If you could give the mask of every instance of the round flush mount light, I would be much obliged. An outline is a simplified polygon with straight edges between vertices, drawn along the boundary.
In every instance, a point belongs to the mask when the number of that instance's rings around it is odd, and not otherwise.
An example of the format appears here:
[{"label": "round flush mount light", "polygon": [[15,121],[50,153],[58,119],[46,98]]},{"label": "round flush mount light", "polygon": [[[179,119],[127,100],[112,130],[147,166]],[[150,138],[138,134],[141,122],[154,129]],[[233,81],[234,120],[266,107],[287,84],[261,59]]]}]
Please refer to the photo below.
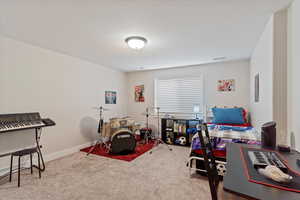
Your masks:
[{"label": "round flush mount light", "polygon": [[125,39],[125,41],[130,48],[137,50],[143,49],[147,43],[147,41],[144,37],[136,36],[131,36],[133,37],[129,37]]},{"label": "round flush mount light", "polygon": [[224,56],[222,57],[216,57],[212,59],[216,61],[224,60],[227,58]]}]

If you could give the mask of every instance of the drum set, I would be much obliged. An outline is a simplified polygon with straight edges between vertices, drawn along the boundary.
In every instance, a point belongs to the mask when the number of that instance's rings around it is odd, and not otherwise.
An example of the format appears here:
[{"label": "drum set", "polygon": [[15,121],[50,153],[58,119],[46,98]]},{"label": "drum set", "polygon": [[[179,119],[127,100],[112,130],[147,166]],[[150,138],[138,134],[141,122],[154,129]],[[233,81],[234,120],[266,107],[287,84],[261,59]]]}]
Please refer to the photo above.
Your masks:
[{"label": "drum set", "polygon": [[[141,130],[146,130],[146,131],[143,137],[143,142],[148,144],[150,140],[154,142],[154,146],[161,144],[166,144],[171,152],[172,149],[165,143],[160,139],[159,130],[159,125],[160,121],[159,114],[160,116],[159,108],[151,108],[147,108],[145,113],[141,114],[146,116],[146,126],[142,129],[140,124],[135,122],[134,120],[129,117],[119,118],[111,118],[108,122],[104,122],[103,115],[104,112],[110,110],[101,106],[99,107],[95,107],[94,109],[98,110],[99,114],[99,118],[98,129],[99,136],[96,142],[92,147],[87,154],[88,155],[93,152],[100,148],[101,151],[105,151],[106,153],[126,155],[134,152],[137,144],[136,136]],[[150,109],[152,110],[156,109],[156,116],[158,121],[157,122],[158,131],[156,135],[152,133],[152,131],[149,126]],[[149,152],[152,153],[152,151]]]},{"label": "drum set", "polygon": [[139,130],[139,125],[134,123],[134,121],[128,117],[120,118],[113,118],[108,122],[104,122],[103,115],[104,112],[110,110],[101,106],[99,107],[93,108],[99,111],[99,116],[98,131],[99,135],[98,139],[92,147],[87,154],[88,155],[93,152],[99,148],[102,152],[103,150],[107,153],[118,154],[128,154],[134,152],[136,145],[136,141],[135,137],[133,133]]}]

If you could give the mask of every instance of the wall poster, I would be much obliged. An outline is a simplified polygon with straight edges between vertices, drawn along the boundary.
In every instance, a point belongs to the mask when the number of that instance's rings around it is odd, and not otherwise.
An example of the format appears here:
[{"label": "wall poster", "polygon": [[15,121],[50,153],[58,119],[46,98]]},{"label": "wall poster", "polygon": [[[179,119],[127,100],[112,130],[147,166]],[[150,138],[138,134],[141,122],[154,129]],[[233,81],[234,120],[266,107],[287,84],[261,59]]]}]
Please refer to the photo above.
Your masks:
[{"label": "wall poster", "polygon": [[259,102],[259,75],[258,73],[255,77],[255,84],[254,82],[255,86],[254,84],[255,92],[255,100],[254,98],[255,102]]},{"label": "wall poster", "polygon": [[116,104],[116,101],[117,95],[116,91],[105,91],[105,104]]},{"label": "wall poster", "polygon": [[233,79],[230,79],[226,80],[219,80],[218,83],[218,91],[225,92],[235,91],[235,80]]},{"label": "wall poster", "polygon": [[140,86],[135,86],[135,102],[143,102],[145,101],[144,92],[144,85],[138,85]]}]

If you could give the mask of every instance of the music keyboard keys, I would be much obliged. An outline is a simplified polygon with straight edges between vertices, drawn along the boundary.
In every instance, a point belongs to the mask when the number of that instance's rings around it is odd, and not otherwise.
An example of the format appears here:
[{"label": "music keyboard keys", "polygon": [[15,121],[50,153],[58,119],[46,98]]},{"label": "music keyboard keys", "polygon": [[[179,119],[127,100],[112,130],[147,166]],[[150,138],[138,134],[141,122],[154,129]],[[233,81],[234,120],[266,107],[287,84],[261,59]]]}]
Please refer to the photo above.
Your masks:
[{"label": "music keyboard keys", "polygon": [[20,113],[18,114],[4,114],[0,115],[0,133],[4,132],[21,130],[25,129],[36,128],[44,127],[45,125],[42,120],[39,114],[40,113]]}]

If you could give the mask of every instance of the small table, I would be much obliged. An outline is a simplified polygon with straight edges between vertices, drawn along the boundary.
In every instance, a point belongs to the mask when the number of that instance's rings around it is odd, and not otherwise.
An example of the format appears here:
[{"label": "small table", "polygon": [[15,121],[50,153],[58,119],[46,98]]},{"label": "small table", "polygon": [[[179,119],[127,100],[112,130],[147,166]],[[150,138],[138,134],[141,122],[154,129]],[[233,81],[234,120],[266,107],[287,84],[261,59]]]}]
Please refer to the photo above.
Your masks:
[{"label": "small table", "polygon": [[[240,146],[248,146],[250,145],[240,144],[231,143],[227,145],[227,172],[224,178],[223,186],[224,190],[235,193],[235,194],[249,198],[254,199],[282,200],[300,200],[300,193],[292,192],[287,191],[265,186],[260,184],[249,182],[245,174],[241,156],[240,153]],[[296,159],[300,157],[300,153],[295,151],[290,152],[292,153],[280,153],[288,162],[290,166],[295,170],[300,171],[300,167],[296,163]],[[254,147],[259,148],[259,146],[253,146]]]}]

